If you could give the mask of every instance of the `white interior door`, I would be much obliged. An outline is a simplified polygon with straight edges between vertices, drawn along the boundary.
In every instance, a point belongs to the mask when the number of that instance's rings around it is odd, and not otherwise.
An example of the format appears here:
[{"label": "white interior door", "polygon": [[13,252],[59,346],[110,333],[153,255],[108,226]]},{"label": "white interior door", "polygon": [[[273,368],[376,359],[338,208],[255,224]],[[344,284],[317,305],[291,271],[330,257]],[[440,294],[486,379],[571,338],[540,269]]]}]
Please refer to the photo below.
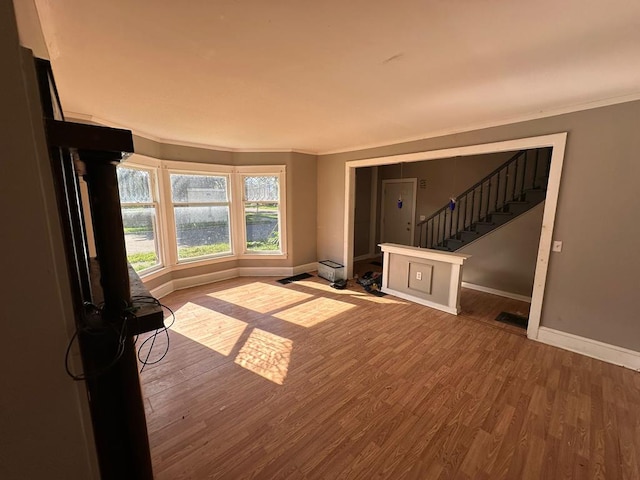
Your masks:
[{"label": "white interior door", "polygon": [[[388,243],[394,243],[404,245],[413,245],[415,216],[415,203],[417,179],[404,179],[402,180],[383,180],[382,185],[381,232],[381,242]],[[402,206],[399,208],[399,200],[402,199]]]}]

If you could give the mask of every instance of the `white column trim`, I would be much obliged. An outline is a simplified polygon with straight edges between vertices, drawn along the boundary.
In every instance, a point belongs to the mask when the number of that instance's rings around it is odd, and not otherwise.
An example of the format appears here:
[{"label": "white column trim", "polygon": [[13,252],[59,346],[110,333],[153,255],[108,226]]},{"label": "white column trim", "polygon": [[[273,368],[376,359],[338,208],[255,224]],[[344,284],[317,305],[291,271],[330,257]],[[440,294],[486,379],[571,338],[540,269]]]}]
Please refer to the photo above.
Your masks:
[{"label": "white column trim", "polygon": [[461,285],[462,264],[455,264],[451,264],[451,270],[452,268],[450,279],[449,293],[448,304],[449,308],[455,309],[455,315],[459,314],[461,310],[460,303]]}]

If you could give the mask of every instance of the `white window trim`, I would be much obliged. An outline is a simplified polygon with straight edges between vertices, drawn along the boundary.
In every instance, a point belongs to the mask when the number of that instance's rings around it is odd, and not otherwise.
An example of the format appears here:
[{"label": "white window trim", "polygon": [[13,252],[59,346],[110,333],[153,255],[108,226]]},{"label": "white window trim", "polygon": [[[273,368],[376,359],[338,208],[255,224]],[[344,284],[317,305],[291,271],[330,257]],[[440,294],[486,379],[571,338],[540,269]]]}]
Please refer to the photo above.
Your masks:
[{"label": "white window trim", "polygon": [[[239,226],[237,239],[236,249],[241,259],[288,259],[287,240],[286,211],[286,165],[260,165],[258,166],[240,166],[235,168],[236,192],[236,201],[239,206],[236,210],[236,222]],[[279,210],[279,231],[280,249],[279,251],[259,253],[255,251],[248,251],[246,248],[246,228],[244,214],[244,195],[243,176],[260,176],[262,175],[267,176],[277,176],[279,184],[279,198],[278,202]]]},{"label": "white window trim", "polygon": [[[228,259],[236,257],[234,246],[234,225],[233,212],[234,208],[233,195],[233,181],[231,171],[222,171],[211,167],[216,167],[211,165],[206,165],[207,168],[198,170],[194,168],[194,164],[187,164],[185,168],[176,168],[173,166],[181,166],[181,162],[163,162],[163,184],[167,201],[165,208],[165,216],[167,220],[168,232],[172,233],[169,237],[169,245],[168,252],[170,260],[172,266],[202,264],[203,261],[218,259]],[[178,254],[177,235],[177,231],[175,217],[175,204],[172,200],[170,174],[189,175],[220,176],[227,178],[227,192],[229,212],[229,232],[231,237],[230,248],[231,252],[225,252],[191,258],[180,259]],[[215,204],[219,202],[210,202],[208,203],[203,203],[203,206]]]},{"label": "white window trim", "polygon": [[[122,165],[123,167],[145,169],[153,172],[155,177],[151,184],[155,191],[157,204],[156,213],[158,229],[157,240],[161,265],[146,270],[140,273],[141,278],[150,279],[158,277],[168,272],[236,260],[272,260],[288,258],[286,165],[257,165],[237,166],[166,160],[157,159],[139,154],[132,154]],[[177,240],[173,204],[171,193],[170,173],[228,176],[230,219],[231,253],[218,254],[188,259],[178,260]],[[247,175],[271,175],[278,176],[279,188],[280,251],[260,253],[246,250],[246,237],[243,207],[243,191],[242,178]]]},{"label": "white window trim", "polygon": [[[152,197],[152,202],[137,202],[141,205],[149,205],[155,208],[156,231],[154,232],[156,252],[158,259],[158,264],[143,270],[137,272],[141,278],[165,270],[167,264],[165,252],[166,238],[165,217],[162,210],[162,203],[160,193],[160,178],[158,169],[158,165],[148,161],[151,159],[142,158],[138,161],[133,162],[127,161],[120,164],[121,167],[136,170],[149,172],[150,190]],[[127,203],[132,206],[135,203]],[[126,208],[121,205],[121,209]]]}]

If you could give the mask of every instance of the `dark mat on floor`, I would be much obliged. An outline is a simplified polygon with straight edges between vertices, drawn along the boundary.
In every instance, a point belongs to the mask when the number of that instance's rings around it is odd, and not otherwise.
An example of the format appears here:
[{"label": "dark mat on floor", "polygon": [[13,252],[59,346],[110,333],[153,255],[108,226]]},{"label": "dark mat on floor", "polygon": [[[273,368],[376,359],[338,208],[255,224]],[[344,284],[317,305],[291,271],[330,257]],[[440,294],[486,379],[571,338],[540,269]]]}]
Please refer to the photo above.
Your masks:
[{"label": "dark mat on floor", "polygon": [[283,284],[287,284],[300,280],[306,279],[314,276],[312,275],[307,273],[303,273],[301,274],[277,280],[277,282]]},{"label": "dark mat on floor", "polygon": [[527,328],[528,324],[528,317],[526,317],[511,313],[507,312],[501,312],[495,319],[500,322],[509,324],[524,328]]}]

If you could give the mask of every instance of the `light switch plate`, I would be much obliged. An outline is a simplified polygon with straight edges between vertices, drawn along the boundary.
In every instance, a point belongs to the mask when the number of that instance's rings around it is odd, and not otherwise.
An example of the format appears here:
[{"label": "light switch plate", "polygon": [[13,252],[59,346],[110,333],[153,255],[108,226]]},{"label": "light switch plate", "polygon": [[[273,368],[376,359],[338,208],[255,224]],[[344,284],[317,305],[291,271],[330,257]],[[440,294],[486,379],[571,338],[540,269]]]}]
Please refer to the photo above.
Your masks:
[{"label": "light switch plate", "polygon": [[555,240],[554,239],[552,247],[552,251],[557,252],[561,252],[562,250],[563,241]]}]

